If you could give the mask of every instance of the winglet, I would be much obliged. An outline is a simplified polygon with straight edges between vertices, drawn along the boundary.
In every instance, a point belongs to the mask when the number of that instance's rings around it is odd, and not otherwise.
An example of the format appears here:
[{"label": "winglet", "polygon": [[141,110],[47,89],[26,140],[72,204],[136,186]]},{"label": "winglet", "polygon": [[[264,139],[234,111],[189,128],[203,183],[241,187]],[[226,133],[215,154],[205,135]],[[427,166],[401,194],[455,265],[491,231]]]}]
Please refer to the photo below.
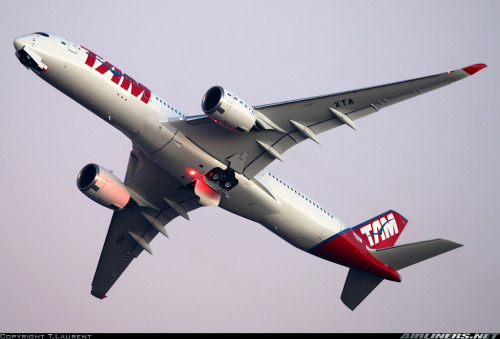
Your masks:
[{"label": "winglet", "polygon": [[486,64],[481,63],[479,64],[472,65],[464,68],[462,69],[470,75],[472,75],[484,68],[488,67],[487,66]]}]

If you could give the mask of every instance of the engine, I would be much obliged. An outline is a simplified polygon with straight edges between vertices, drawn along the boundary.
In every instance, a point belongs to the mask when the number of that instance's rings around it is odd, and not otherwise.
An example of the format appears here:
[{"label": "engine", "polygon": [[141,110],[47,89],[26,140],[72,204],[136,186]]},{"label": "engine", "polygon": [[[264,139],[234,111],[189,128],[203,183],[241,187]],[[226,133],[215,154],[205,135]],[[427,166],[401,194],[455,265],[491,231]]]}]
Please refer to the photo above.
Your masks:
[{"label": "engine", "polygon": [[81,192],[94,201],[108,208],[115,210],[121,210],[128,204],[131,199],[130,192],[124,184],[109,171],[96,164],[88,164],[79,172],[77,179],[77,186]]},{"label": "engine", "polygon": [[202,111],[218,123],[232,130],[243,132],[247,132],[255,125],[256,119],[256,115],[252,107],[246,104],[238,97],[219,86],[214,86],[207,91],[202,100]]}]

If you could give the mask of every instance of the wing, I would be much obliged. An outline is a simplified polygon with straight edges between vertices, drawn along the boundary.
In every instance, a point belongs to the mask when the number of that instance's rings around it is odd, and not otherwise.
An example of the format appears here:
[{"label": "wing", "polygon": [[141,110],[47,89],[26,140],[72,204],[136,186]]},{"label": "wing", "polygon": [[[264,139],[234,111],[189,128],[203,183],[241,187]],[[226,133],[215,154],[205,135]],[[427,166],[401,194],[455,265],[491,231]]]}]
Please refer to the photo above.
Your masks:
[{"label": "wing", "polygon": [[165,236],[167,234],[163,226],[179,215],[188,218],[186,213],[199,207],[198,199],[193,192],[182,187],[178,182],[152,162],[148,157],[144,156],[138,148],[134,147],[130,155],[126,176],[125,183],[133,192],[134,200],[140,202],[132,207],[128,207],[120,211],[115,211],[112,218],[93,280],[91,294],[102,299],[131,262],[135,258],[145,249],[152,254],[149,244],[160,230]]},{"label": "wing", "polygon": [[254,107],[258,111],[259,119],[259,128],[255,128],[247,133],[238,134],[220,126],[204,116],[199,116],[170,122],[202,149],[230,167],[234,170],[251,178],[276,158],[281,159],[281,154],[291,147],[308,138],[318,141],[315,135],[341,125],[346,124],[355,128],[354,121],[365,116],[376,112],[383,108],[452,83],[469,76],[487,66],[483,64],[477,64],[465,68],[426,77],[358,90]]}]

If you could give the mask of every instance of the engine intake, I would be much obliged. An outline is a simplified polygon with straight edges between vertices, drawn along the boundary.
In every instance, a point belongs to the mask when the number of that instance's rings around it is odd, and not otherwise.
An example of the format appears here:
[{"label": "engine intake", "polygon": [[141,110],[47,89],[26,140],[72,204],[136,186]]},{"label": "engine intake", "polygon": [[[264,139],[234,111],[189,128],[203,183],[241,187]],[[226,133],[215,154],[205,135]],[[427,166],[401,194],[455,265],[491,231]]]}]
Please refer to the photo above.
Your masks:
[{"label": "engine intake", "polygon": [[243,132],[247,132],[255,125],[256,119],[256,115],[252,107],[244,102],[236,96],[227,91],[223,88],[219,86],[214,86],[207,91],[202,100],[202,111],[216,122],[234,131]]},{"label": "engine intake", "polygon": [[81,192],[94,201],[108,208],[115,210],[121,210],[130,202],[130,192],[123,182],[122,182],[109,171],[98,165],[92,163],[85,166],[79,173],[77,177],[77,186]]}]

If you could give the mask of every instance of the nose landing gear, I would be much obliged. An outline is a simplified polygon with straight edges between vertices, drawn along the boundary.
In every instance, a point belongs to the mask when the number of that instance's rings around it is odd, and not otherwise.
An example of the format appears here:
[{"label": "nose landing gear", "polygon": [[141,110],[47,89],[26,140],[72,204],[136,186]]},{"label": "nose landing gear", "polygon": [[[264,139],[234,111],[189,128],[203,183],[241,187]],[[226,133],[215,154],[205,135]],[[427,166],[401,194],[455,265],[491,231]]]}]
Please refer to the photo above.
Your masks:
[{"label": "nose landing gear", "polygon": [[22,64],[29,69],[31,68],[34,71],[39,74],[40,74],[41,71],[45,71],[47,70],[47,66],[43,63],[42,62],[42,58],[32,50],[25,46],[22,49],[16,52],[16,55]]}]

